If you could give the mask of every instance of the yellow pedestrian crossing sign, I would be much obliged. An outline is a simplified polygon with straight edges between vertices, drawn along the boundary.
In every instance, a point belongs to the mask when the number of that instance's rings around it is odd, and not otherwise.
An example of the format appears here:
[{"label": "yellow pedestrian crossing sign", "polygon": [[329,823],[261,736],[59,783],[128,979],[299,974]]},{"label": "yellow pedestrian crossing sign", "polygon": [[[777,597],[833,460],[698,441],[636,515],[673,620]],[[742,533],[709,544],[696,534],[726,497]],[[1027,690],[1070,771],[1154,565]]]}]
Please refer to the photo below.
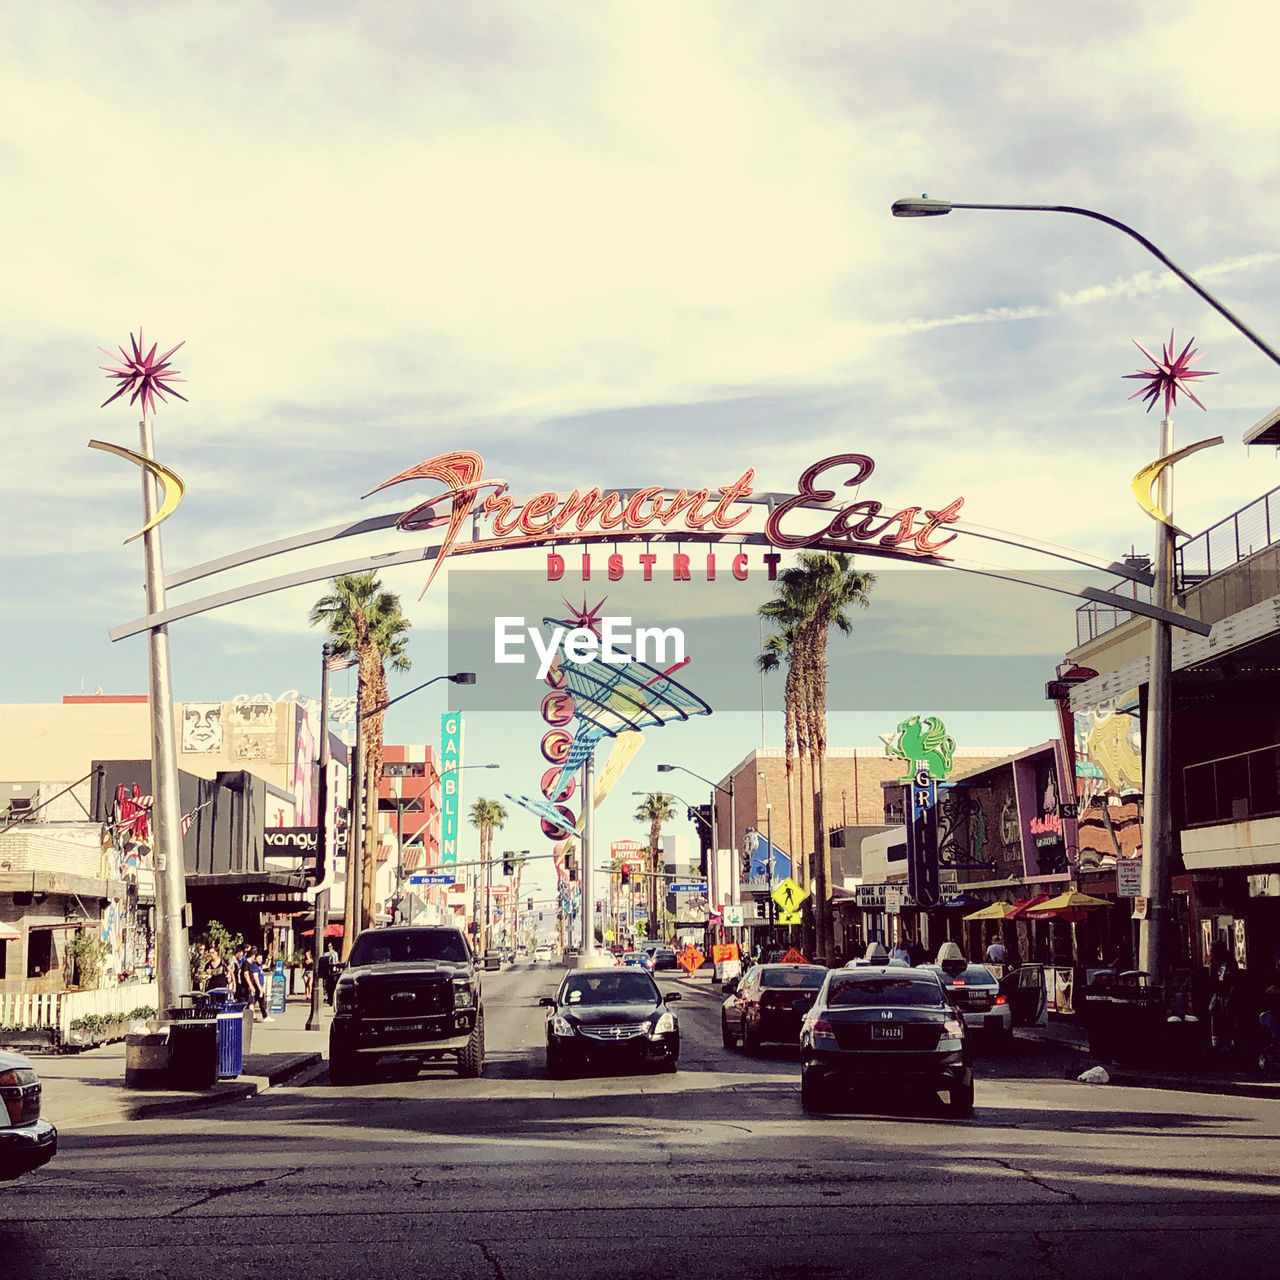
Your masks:
[{"label": "yellow pedestrian crossing sign", "polygon": [[803,916],[801,911],[781,911],[777,918],[777,922],[782,925],[800,925],[803,921]]},{"label": "yellow pedestrian crossing sign", "polygon": [[774,901],[784,914],[795,914],[809,894],[791,878],[787,877],[774,887],[771,895]]}]

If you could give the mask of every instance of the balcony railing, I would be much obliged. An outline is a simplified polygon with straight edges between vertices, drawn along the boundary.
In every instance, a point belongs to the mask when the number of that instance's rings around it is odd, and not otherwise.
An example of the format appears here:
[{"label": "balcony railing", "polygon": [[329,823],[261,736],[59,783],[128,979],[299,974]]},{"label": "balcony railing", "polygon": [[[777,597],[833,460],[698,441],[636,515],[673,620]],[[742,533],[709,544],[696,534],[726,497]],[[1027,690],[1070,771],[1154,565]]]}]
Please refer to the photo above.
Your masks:
[{"label": "balcony railing", "polygon": [[1244,821],[1280,815],[1280,744],[1183,767],[1183,777],[1187,827],[1192,827]]}]

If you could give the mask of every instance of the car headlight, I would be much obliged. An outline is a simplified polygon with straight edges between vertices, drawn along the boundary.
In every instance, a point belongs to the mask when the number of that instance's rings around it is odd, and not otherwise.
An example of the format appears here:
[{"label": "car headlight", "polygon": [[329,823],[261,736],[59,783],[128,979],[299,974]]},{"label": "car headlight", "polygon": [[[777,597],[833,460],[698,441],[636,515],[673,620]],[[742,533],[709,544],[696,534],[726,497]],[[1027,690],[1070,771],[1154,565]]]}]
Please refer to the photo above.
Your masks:
[{"label": "car headlight", "polygon": [[671,1033],[676,1030],[676,1023],[674,1015],[668,1011],[664,1011],[657,1019],[653,1026],[651,1034],[655,1036]]},{"label": "car headlight", "polygon": [[551,1028],[554,1035],[565,1037],[570,1037],[574,1035],[574,1028],[563,1015],[555,1015],[551,1021]]},{"label": "car headlight", "polygon": [[454,1009],[462,1009],[474,1007],[474,994],[469,983],[465,980],[454,980]]},{"label": "car headlight", "polygon": [[354,982],[344,984],[339,984],[335,992],[335,1013],[353,1012],[356,1005],[356,990]]},{"label": "car headlight", "polygon": [[34,1069],[26,1068],[15,1068],[0,1073],[0,1086],[19,1087],[25,1087],[38,1083],[38,1076]]}]

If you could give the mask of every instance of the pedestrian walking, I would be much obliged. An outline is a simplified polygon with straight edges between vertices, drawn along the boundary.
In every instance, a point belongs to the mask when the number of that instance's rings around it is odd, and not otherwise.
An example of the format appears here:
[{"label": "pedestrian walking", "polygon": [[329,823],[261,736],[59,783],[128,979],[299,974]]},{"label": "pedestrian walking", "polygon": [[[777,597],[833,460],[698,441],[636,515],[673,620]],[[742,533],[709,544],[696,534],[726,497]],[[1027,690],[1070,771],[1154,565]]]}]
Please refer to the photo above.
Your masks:
[{"label": "pedestrian walking", "polygon": [[909,964],[911,963],[909,946],[906,939],[900,939],[894,946],[890,954],[890,959],[903,961]]},{"label": "pedestrian walking", "polygon": [[274,1018],[270,1016],[266,993],[266,984],[264,971],[259,953],[255,948],[249,950],[246,962],[249,968],[251,991],[251,1002],[256,1004],[262,1022],[275,1022]]},{"label": "pedestrian walking", "polygon": [[1239,996],[1239,971],[1235,958],[1226,942],[1219,938],[1212,946],[1210,958],[1211,996],[1209,1006],[1209,1017],[1211,1044],[1214,1049],[1223,1052],[1230,1050],[1236,1041],[1237,1003]]},{"label": "pedestrian walking", "polygon": [[332,940],[327,943],[321,958],[321,975],[324,987],[324,995],[326,1003],[333,1004],[336,984],[338,976],[340,961]]},{"label": "pedestrian walking", "polygon": [[306,949],[304,953],[303,970],[305,998],[309,1001],[311,996],[313,980],[313,971],[315,960],[312,950]]}]

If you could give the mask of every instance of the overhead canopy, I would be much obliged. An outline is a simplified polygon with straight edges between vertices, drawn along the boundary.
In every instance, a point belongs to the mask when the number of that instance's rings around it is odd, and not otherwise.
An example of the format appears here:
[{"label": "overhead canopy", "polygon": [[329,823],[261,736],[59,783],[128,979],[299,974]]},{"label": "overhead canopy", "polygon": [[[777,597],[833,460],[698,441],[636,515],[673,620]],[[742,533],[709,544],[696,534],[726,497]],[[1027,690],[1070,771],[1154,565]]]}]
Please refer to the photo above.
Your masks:
[{"label": "overhead canopy", "polygon": [[1027,908],[1029,913],[1037,915],[1048,912],[1112,906],[1111,902],[1076,891],[1069,891]]},{"label": "overhead canopy", "polygon": [[1004,918],[1023,918],[1031,908],[1046,901],[1050,895],[1044,893],[1040,893],[1030,897],[1016,902]]}]

